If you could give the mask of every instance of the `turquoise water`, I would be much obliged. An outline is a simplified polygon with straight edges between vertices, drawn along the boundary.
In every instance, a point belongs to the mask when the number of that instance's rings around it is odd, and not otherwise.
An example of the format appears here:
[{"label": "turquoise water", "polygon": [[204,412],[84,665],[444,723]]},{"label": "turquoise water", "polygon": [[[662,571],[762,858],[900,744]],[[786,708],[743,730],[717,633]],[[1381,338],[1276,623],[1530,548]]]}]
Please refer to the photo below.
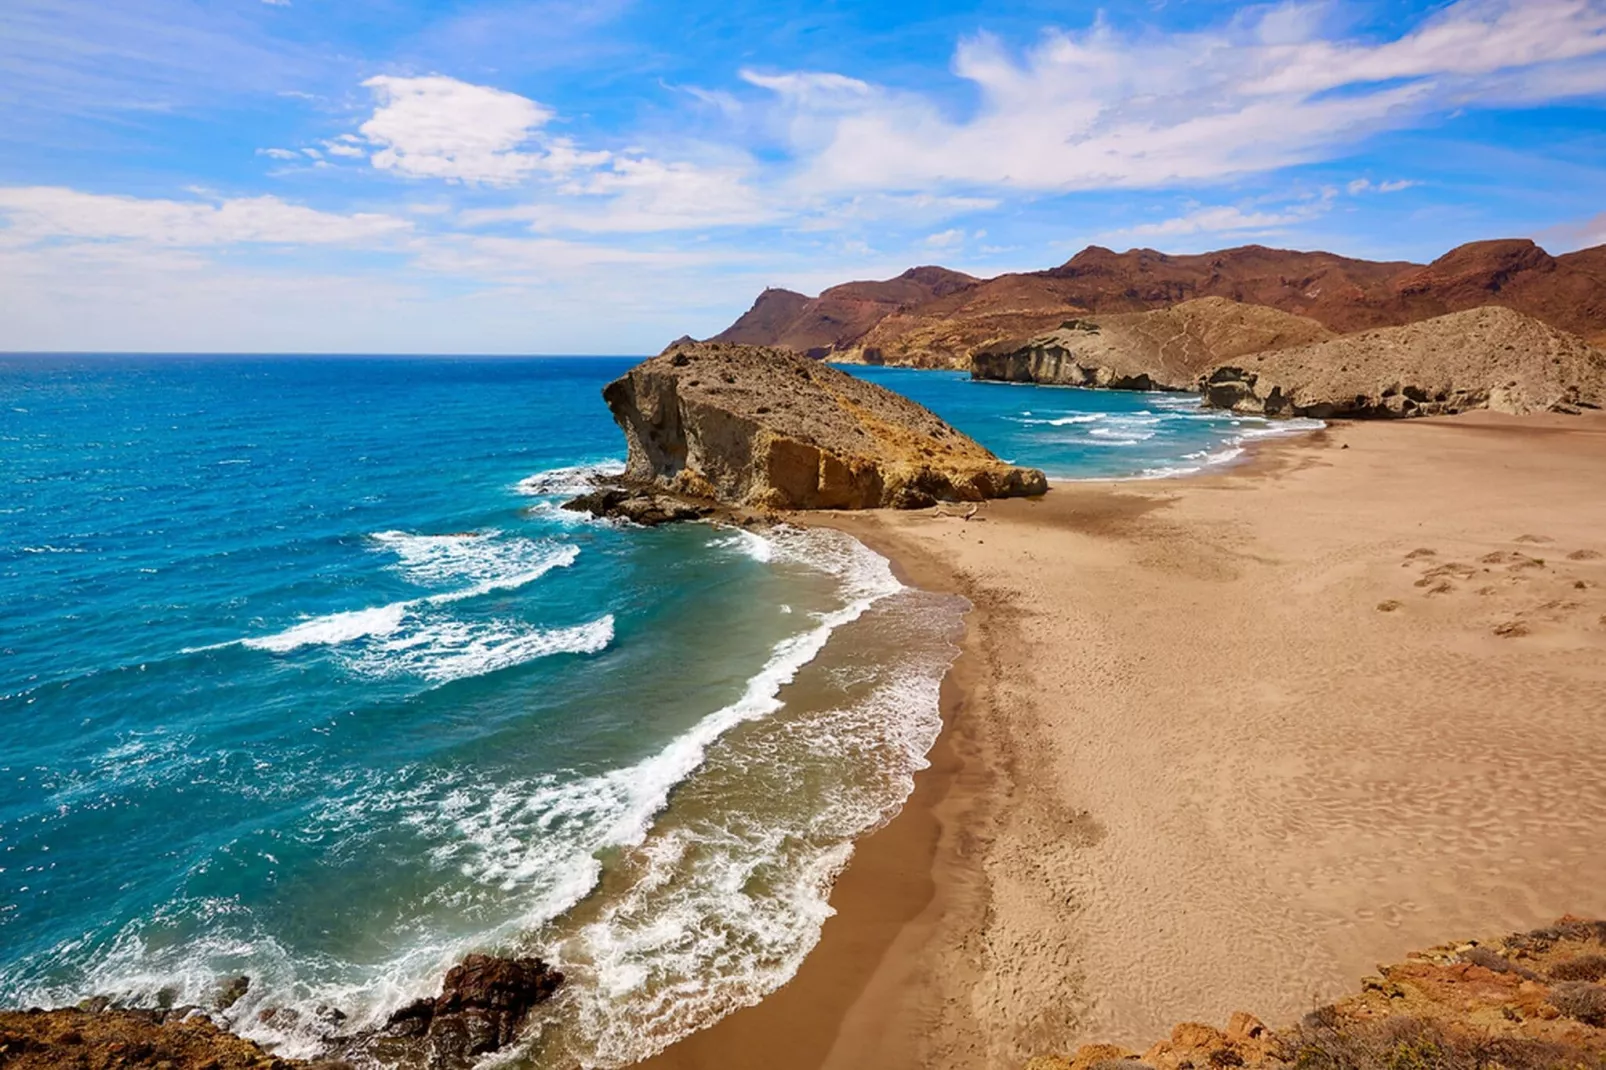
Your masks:
[{"label": "turquoise water", "polygon": [[[598,391],[629,359],[0,358],[0,1005],[57,1005],[104,993],[133,1004],[206,1002],[221,977],[253,977],[229,1024],[294,1056],[434,988],[450,963],[469,949],[534,950],[560,963],[572,980],[524,1054],[535,1065],[622,1065],[775,989],[817,940],[831,882],[858,837],[896,812],[940,727],[936,701],[963,605],[902,587],[881,558],[835,533],[785,530],[766,537],[696,525],[641,531],[582,519],[555,506],[623,457]],[[986,386],[944,374],[871,369],[862,374],[920,399],[1007,456],[1066,476],[1136,474],[1230,451],[1249,425],[1192,413],[1190,399]],[[1094,427],[1132,432],[1094,443]]]},{"label": "turquoise water", "polygon": [[1321,427],[1320,421],[1267,419],[1202,408],[1197,394],[1115,391],[971,381],[968,373],[857,366],[843,369],[905,395],[931,408],[1005,459],[1043,469],[1053,479],[1148,478],[1182,475],[1236,459],[1253,439],[1298,433]]}]

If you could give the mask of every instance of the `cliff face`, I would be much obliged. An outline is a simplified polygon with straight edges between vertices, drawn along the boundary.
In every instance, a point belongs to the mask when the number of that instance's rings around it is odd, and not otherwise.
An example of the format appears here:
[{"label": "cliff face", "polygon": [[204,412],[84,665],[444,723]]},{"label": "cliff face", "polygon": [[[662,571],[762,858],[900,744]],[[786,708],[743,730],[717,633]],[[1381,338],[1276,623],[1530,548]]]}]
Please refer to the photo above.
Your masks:
[{"label": "cliff face", "polygon": [[796,315],[765,330],[756,330],[757,307],[718,339],[773,345],[851,360],[930,367],[968,367],[971,353],[978,348],[1050,330],[1061,321],[1080,315],[1140,312],[1208,297],[1267,307],[1314,320],[1335,334],[1400,325],[1487,305],[1506,306],[1596,343],[1606,343],[1606,247],[1553,256],[1524,238],[1464,244],[1427,265],[1359,260],[1330,254],[1249,246],[1196,255],[1174,256],[1144,248],[1117,253],[1092,246],[1057,268],[979,281],[956,275],[920,294],[904,280],[836,287],[796,308]]},{"label": "cliff face", "polygon": [[673,347],[605,387],[604,398],[626,436],[629,453],[624,480],[681,495],[758,509],[921,507],[939,500],[974,500],[1044,493],[1047,484],[1042,472],[1008,465],[916,403],[822,364],[779,349],[704,343]]},{"label": "cliff face", "polygon": [[972,356],[972,376],[978,379],[1146,390],[1193,390],[1200,375],[1231,359],[1257,352],[1329,339],[1333,335],[1313,320],[1258,306],[1241,304],[1221,298],[1205,298],[1145,313],[1092,316],[1065,321],[1055,329],[1022,341],[1000,343],[979,349]]},{"label": "cliff face", "polygon": [[1571,411],[1606,404],[1606,356],[1574,336],[1502,307],[1487,307],[1448,315],[1406,326],[1360,333],[1310,345],[1264,353],[1218,368],[1204,377],[1202,386],[1209,406],[1271,416],[1352,417],[1397,417],[1448,414],[1483,408],[1517,414],[1547,411]]}]

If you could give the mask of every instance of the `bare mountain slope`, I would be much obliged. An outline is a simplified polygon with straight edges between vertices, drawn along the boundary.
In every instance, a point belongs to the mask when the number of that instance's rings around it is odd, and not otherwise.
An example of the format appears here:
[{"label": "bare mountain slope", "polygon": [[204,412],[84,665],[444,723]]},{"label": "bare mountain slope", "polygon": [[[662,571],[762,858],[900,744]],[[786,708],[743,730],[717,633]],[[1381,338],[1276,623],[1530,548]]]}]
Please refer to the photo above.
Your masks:
[{"label": "bare mountain slope", "polygon": [[[759,304],[719,339],[776,345],[819,356],[917,366],[968,367],[971,353],[981,347],[1040,333],[1078,314],[1134,312],[1166,307],[1202,297],[1218,297],[1312,318],[1337,334],[1404,324],[1485,305],[1503,305],[1595,342],[1606,342],[1606,246],[1554,257],[1525,238],[1464,244],[1427,265],[1359,260],[1329,253],[1282,250],[1252,245],[1203,254],[1174,256],[1144,248],[1121,253],[1090,246],[1057,268],[980,280],[925,267],[885,283],[853,283],[805,300],[794,317],[761,331]],[[936,284],[907,285],[917,273],[928,273]]]}]

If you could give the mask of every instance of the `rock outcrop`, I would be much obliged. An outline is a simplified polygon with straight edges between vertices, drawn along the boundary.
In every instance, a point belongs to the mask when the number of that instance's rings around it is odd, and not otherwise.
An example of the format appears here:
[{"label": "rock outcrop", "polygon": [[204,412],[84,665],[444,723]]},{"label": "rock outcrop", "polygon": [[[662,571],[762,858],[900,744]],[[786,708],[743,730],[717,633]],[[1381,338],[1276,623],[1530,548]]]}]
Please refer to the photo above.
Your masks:
[{"label": "rock outcrop", "polygon": [[972,375],[975,379],[1141,390],[1193,390],[1200,375],[1228,360],[1255,353],[1331,339],[1332,333],[1313,320],[1268,308],[1216,298],[1204,298],[1145,313],[1104,315],[1066,320],[1055,329],[1022,341],[1000,343],[977,350],[972,357]]},{"label": "rock outcrop", "polygon": [[1048,488],[1042,472],[1008,465],[916,403],[826,365],[780,349],[712,343],[673,347],[605,387],[604,398],[627,439],[628,461],[622,484],[757,510],[834,508],[923,507],[940,500],[969,500],[1041,494]]},{"label": "rock outcrop", "polygon": [[533,1009],[553,996],[564,977],[538,958],[509,958],[477,954],[467,956],[447,973],[440,996],[418,1000],[396,1011],[375,1037],[367,1039],[360,1049],[363,1055],[391,1065],[417,1062],[421,1053],[428,1070],[466,1070],[482,1057],[501,1050],[515,1041]]},{"label": "rock outcrop", "polygon": [[564,977],[539,959],[468,955],[447,973],[440,996],[419,1000],[399,1010],[379,1027],[344,1032],[345,1014],[327,1006],[304,1018],[293,1009],[269,1007],[256,1013],[257,1022],[317,1027],[310,1032],[327,1057],[312,1062],[281,1058],[222,1027],[239,1019],[228,1014],[251,987],[249,977],[226,980],[210,1008],[135,1009],[115,1007],[107,997],[92,998],[76,1008],[56,1010],[0,1011],[0,1069],[11,1070],[119,1070],[138,1067],[153,1070],[353,1070],[358,1066],[381,1066],[398,1070],[467,1070],[485,1056],[508,1047],[517,1039],[535,1008],[552,997]]},{"label": "rock outcrop", "polygon": [[1573,412],[1606,404],[1606,356],[1577,337],[1500,306],[1451,314],[1408,326],[1365,332],[1314,344],[1269,352],[1215,369],[1200,380],[1207,406],[1270,416],[1351,417],[1404,417],[1450,414],[1484,408],[1515,414],[1551,411]]},{"label": "rock outcrop", "polygon": [[90,1001],[84,1008],[0,1012],[0,1066],[8,1070],[112,1070],[116,1068],[166,1068],[170,1070],[352,1070],[347,1064],[336,1062],[311,1063],[274,1057],[254,1043],[224,1031],[193,1007],[172,1011],[113,1009]]},{"label": "rock outcrop", "polygon": [[716,340],[778,346],[839,359],[912,366],[968,368],[971,353],[980,347],[1053,329],[1061,321],[1079,316],[1140,312],[1213,296],[1311,318],[1337,334],[1413,323],[1452,312],[1490,305],[1506,306],[1597,344],[1606,344],[1606,246],[1553,256],[1525,238],[1462,245],[1429,264],[1366,261],[1328,253],[1273,249],[1254,245],[1195,255],[1170,255],[1146,248],[1120,252],[1090,246],[1057,268],[980,280],[924,267],[883,283],[854,283],[832,288],[813,299],[787,291],[767,291],[752,310]]},{"label": "rock outcrop", "polygon": [[1485,945],[1476,941],[1445,945],[1410,956],[1405,963],[1379,968],[1379,975],[1363,979],[1361,992],[1312,1012],[1295,1026],[1272,1030],[1248,1013],[1235,1013],[1224,1030],[1196,1022],[1178,1024],[1170,1036],[1141,1053],[1108,1044],[1087,1044],[1071,1055],[1041,1055],[1028,1062],[1026,1070],[1186,1070],[1233,1067],[1315,1070],[1382,1070],[1485,1067],[1530,1068],[1596,1067],[1606,1061],[1606,960],[1606,923],[1567,917],[1553,925]]}]

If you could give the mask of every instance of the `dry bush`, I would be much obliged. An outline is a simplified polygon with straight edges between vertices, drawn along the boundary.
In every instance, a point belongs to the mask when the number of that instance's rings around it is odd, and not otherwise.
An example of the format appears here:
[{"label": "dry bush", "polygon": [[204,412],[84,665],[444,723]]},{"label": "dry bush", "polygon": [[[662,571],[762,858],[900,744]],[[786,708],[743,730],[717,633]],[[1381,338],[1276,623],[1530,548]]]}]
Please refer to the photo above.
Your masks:
[{"label": "dry bush", "polygon": [[1606,921],[1566,921],[1506,938],[1505,943],[1509,949],[1536,952],[1548,951],[1557,943],[1566,940],[1587,941],[1592,939],[1599,943],[1606,944]]},{"label": "dry bush", "polygon": [[1565,1016],[1593,1026],[1606,1028],[1606,986],[1586,982],[1571,981],[1558,984],[1551,990],[1548,1001]]},{"label": "dry bush", "polygon": [[1532,971],[1508,959],[1487,947],[1475,947],[1459,955],[1462,961],[1500,973],[1513,973],[1527,980],[1537,979],[1537,975]]},{"label": "dry bush", "polygon": [[1600,1067],[1599,1057],[1583,1050],[1526,1038],[1492,1037],[1454,1033],[1431,1021],[1397,1016],[1380,1022],[1344,1022],[1334,1025],[1313,1025],[1308,1022],[1286,1038],[1286,1059],[1299,1070],[1554,1070],[1565,1067]]},{"label": "dry bush", "polygon": [[1552,964],[1548,971],[1550,978],[1556,981],[1599,981],[1606,980],[1606,955],[1596,954],[1588,954]]}]

